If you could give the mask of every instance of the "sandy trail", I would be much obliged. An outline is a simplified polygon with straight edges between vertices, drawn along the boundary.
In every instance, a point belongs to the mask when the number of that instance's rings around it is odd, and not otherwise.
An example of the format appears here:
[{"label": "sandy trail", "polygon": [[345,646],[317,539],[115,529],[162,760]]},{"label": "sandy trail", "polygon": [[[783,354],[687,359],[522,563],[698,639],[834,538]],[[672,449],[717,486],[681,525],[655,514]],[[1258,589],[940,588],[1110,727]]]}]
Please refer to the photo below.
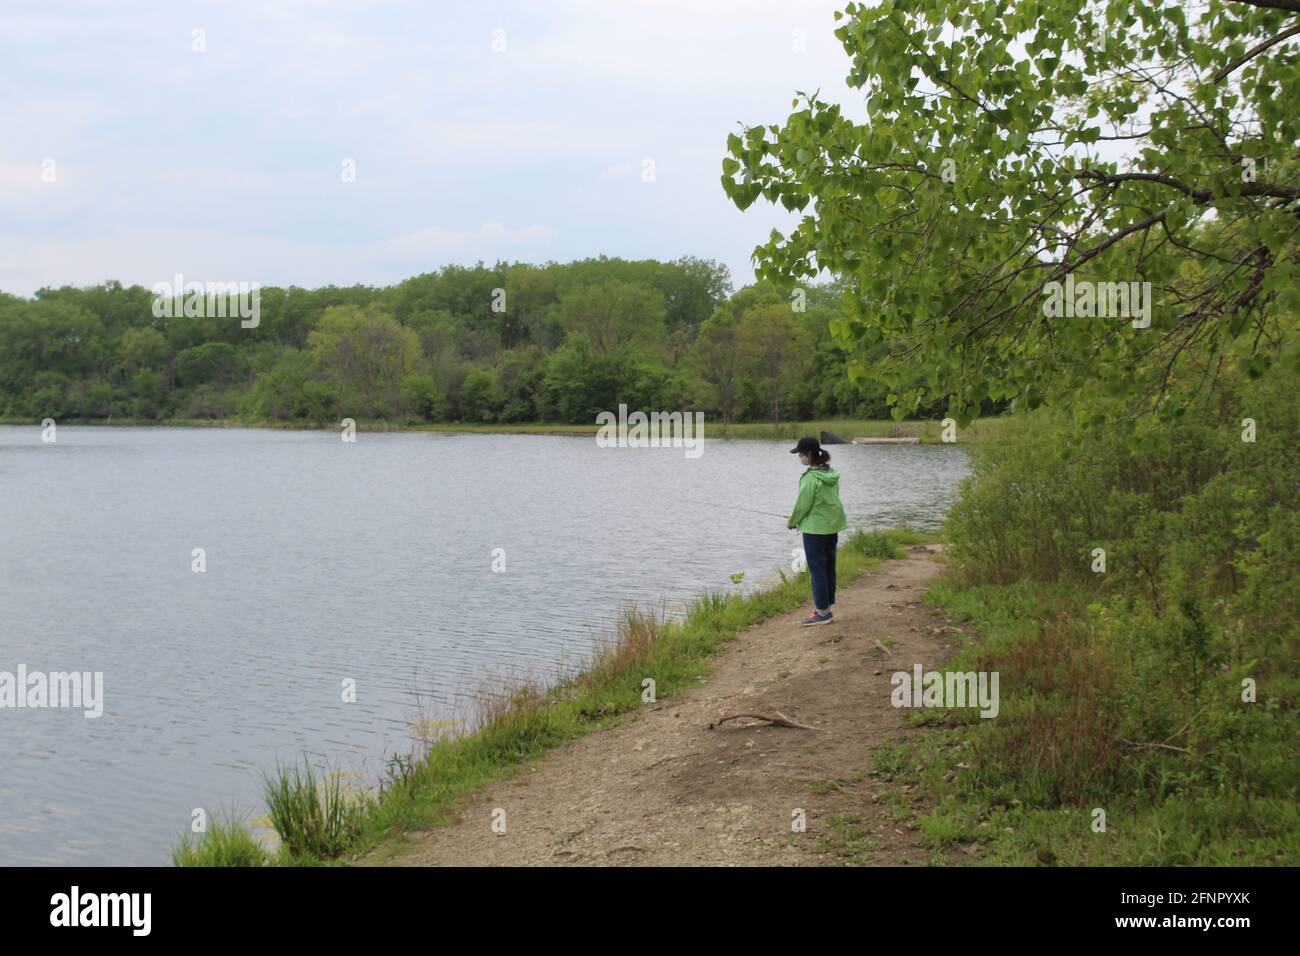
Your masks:
[{"label": "sandy trail", "polygon": [[[919,662],[929,669],[945,660],[960,637],[921,598],[941,566],[937,548],[917,547],[906,560],[890,560],[839,591],[834,624],[805,628],[796,624],[808,609],[778,616],[742,632],[717,659],[715,672],[703,683],[673,699],[642,707],[628,722],[586,736],[548,754],[469,799],[455,825],[410,835],[410,845],[382,862],[400,865],[828,865],[840,862],[823,847],[834,814],[854,813],[872,846],[857,862],[887,865],[922,864],[930,855],[913,830],[898,827],[881,797],[888,788],[906,795],[906,785],[880,781],[870,774],[872,749],[891,738],[925,731],[907,727],[903,710],[890,706],[890,674]],[[709,729],[722,714],[776,711],[816,729],[800,731],[740,719]],[[806,811],[806,833],[792,832],[792,813]],[[493,811],[505,810],[506,833],[493,833]]]}]

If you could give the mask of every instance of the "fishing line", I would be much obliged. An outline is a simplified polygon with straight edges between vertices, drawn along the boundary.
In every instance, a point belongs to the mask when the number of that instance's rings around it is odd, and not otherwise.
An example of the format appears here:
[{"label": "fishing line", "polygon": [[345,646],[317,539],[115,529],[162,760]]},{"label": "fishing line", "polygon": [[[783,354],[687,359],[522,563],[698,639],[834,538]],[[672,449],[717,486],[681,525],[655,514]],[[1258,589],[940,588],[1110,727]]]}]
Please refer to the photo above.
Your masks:
[{"label": "fishing line", "polygon": [[682,499],[689,502],[713,507],[722,508],[775,517],[787,518],[788,516],[776,513],[711,502],[708,502],[696,499]]}]

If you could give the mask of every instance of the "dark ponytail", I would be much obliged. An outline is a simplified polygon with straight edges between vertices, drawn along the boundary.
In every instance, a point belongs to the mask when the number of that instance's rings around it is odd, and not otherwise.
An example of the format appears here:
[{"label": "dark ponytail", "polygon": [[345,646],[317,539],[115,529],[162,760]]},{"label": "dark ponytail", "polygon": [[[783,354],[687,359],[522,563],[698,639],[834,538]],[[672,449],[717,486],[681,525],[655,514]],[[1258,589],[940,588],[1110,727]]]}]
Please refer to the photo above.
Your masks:
[{"label": "dark ponytail", "polygon": [[807,454],[809,462],[809,467],[822,467],[830,462],[830,454],[821,448],[817,438],[810,436],[799,439],[795,448],[791,449],[791,453]]}]

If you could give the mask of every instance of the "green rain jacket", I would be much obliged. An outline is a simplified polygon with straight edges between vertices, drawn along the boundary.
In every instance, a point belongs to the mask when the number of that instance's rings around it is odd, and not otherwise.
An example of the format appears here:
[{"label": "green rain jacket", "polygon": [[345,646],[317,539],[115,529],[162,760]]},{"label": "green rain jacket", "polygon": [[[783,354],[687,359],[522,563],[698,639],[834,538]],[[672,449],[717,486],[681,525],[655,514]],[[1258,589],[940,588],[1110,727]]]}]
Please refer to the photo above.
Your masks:
[{"label": "green rain jacket", "polygon": [[846,516],[839,497],[839,472],[826,465],[806,469],[800,479],[799,492],[795,505],[788,520],[788,526],[798,528],[802,533],[815,534],[834,534],[847,529]]}]

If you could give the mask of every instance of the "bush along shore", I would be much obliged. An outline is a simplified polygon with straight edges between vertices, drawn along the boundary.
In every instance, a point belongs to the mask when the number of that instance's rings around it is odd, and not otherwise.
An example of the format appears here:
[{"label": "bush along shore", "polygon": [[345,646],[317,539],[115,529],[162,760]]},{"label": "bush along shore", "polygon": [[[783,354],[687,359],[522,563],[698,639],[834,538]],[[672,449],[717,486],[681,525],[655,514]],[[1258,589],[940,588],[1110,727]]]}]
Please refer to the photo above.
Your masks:
[{"label": "bush along shore", "polygon": [[875,771],[888,780],[916,786],[924,806],[901,808],[900,823],[919,828],[935,849],[958,849],[987,863],[1042,865],[1294,865],[1300,856],[1300,591],[1300,485],[1300,405],[1294,398],[1294,364],[1287,362],[1260,376],[1232,376],[1174,422],[1100,431],[1044,409],[1015,419],[999,441],[981,448],[944,528],[950,566],[930,596],[981,634],[943,670],[999,673],[1002,698],[998,718],[985,720],[958,709],[913,710],[908,719],[934,729],[877,752]]},{"label": "bush along shore", "polygon": [[[341,775],[307,762],[278,767],[265,778],[264,797],[270,822],[279,838],[279,850],[269,851],[234,813],[212,820],[205,834],[185,836],[172,853],[177,866],[321,865],[346,861],[365,851],[401,843],[404,831],[430,828],[452,819],[457,806],[474,791],[554,747],[625,717],[642,705],[646,677],[654,681],[656,699],[670,698],[706,677],[712,658],[744,628],[808,601],[807,571],[794,575],[782,574],[775,584],[752,593],[707,592],[692,602],[682,618],[670,621],[662,613],[630,607],[617,625],[613,641],[595,654],[584,672],[547,689],[528,682],[481,694],[464,732],[425,741],[418,752],[390,757],[385,778],[374,791],[355,793],[343,784]],[[846,537],[840,551],[838,575],[844,584],[888,558],[903,557],[900,546],[932,539],[905,528],[879,532],[858,531]]]}]

